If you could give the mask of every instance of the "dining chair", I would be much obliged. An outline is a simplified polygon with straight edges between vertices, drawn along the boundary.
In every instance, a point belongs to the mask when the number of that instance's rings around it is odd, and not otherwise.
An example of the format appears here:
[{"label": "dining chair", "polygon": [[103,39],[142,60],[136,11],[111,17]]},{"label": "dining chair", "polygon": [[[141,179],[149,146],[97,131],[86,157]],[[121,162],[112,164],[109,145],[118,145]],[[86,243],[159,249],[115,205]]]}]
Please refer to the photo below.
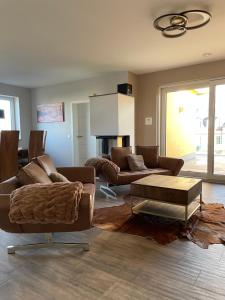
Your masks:
[{"label": "dining chair", "polygon": [[16,175],[18,171],[18,151],[19,135],[19,131],[13,131],[15,130],[10,131],[4,130],[0,132],[0,182],[1,182],[11,177]]},{"label": "dining chair", "polygon": [[39,130],[31,130],[30,133],[29,145],[28,152],[28,161],[31,161],[33,158],[44,154],[45,150],[45,146],[46,142],[47,131]]}]

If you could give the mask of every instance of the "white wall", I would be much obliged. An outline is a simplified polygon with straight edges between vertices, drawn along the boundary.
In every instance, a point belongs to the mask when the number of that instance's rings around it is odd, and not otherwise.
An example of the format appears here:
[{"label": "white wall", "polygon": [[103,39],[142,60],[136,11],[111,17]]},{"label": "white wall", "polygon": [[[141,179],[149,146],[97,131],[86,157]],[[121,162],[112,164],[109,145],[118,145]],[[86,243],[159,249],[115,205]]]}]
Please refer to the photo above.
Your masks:
[{"label": "white wall", "polygon": [[[32,89],[32,111],[33,127],[37,129],[42,129],[47,130],[46,152],[50,154],[57,166],[71,166],[73,161],[71,128],[72,126],[72,115],[71,111],[72,107],[71,102],[84,100],[88,100],[90,95],[117,92],[117,84],[128,82],[128,72],[115,72],[107,75],[78,81],[39,88]],[[56,103],[59,102],[65,102],[65,122],[61,123],[37,123],[37,118],[36,113],[38,104]]]},{"label": "white wall", "polygon": [[0,83],[0,95],[6,95],[10,96],[17,97],[19,98],[20,108],[20,112],[21,132],[21,139],[19,143],[19,145],[23,148],[27,148],[28,146],[30,130],[32,126],[32,120],[31,99],[31,90],[26,88],[9,85]]}]

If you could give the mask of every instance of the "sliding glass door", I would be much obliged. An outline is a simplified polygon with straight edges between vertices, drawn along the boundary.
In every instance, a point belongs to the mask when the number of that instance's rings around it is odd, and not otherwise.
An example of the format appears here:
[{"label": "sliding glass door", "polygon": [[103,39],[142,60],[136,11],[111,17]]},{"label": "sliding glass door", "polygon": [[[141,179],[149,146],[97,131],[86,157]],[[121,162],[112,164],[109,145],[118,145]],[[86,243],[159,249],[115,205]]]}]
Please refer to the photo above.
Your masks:
[{"label": "sliding glass door", "polygon": [[160,128],[160,142],[161,154],[172,157],[178,157],[184,159],[184,165],[182,169],[183,175],[198,176],[204,178],[225,180],[225,83],[211,81],[204,84],[183,86],[181,87],[166,88],[162,89],[162,94],[160,116],[161,121]]},{"label": "sliding glass door", "polygon": [[214,129],[214,155],[213,159],[214,163],[214,174],[217,175],[224,175],[225,177],[225,84],[220,84],[222,85],[216,85],[215,88],[215,108]]}]

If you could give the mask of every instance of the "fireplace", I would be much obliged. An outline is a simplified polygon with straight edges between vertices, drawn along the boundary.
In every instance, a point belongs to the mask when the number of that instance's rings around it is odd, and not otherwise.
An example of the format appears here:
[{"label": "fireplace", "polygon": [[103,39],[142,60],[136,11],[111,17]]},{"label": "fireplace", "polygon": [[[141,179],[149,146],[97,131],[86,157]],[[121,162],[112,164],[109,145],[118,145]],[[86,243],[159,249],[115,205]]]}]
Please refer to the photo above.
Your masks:
[{"label": "fireplace", "polygon": [[103,155],[107,155],[111,153],[111,148],[114,147],[126,147],[130,146],[130,136],[128,135],[124,135],[126,136],[96,136],[97,142],[97,153],[99,156]]},{"label": "fireplace", "polygon": [[108,94],[95,96],[90,97],[90,121],[91,135],[96,136],[97,146],[97,155],[101,156],[103,154],[107,155],[111,153],[111,148],[116,147],[131,146],[134,151],[134,99],[133,97],[117,93],[112,94]]}]

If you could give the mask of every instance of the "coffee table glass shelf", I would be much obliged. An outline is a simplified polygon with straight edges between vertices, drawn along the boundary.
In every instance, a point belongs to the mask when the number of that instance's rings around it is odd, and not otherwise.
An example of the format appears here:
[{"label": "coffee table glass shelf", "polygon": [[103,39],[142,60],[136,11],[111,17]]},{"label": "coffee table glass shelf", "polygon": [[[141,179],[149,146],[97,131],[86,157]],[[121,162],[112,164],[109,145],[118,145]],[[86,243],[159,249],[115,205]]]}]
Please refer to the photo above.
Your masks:
[{"label": "coffee table glass shelf", "polygon": [[157,216],[185,221],[186,224],[188,220],[199,208],[201,211],[202,197],[202,180],[200,179],[179,177],[160,175],[151,175],[136,181],[131,184],[130,194],[138,198],[138,203],[135,205],[131,204],[133,214],[148,214]]},{"label": "coffee table glass shelf", "polygon": [[[185,207],[180,205],[176,205],[164,202],[159,202],[155,200],[149,199],[144,200],[144,198],[141,202],[136,205],[132,207],[132,212],[135,214],[140,214],[140,213],[153,215],[156,216],[174,219],[185,221]],[[200,203],[197,201],[195,201],[188,205],[187,210],[188,211],[187,216],[187,221],[200,207]]]}]

